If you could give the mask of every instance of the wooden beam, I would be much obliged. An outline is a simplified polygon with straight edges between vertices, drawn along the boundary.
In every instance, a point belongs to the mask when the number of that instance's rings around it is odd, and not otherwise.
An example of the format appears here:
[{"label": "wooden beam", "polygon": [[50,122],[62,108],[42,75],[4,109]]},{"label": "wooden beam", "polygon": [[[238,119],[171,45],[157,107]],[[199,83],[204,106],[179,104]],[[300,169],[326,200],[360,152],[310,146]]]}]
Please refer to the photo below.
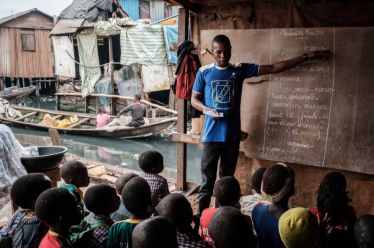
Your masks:
[{"label": "wooden beam", "polygon": [[[167,108],[162,106],[142,99],[140,102],[146,105],[154,107],[162,110],[166,112],[168,112],[172,114],[177,114],[177,111],[170,109]],[[95,97],[104,97],[115,98],[120,99],[133,100],[133,97],[129,97],[117,95],[98,94],[91,94],[88,96]],[[83,96],[79,93],[55,93],[56,96],[62,96],[60,95],[67,96],[76,96],[81,97]]]},{"label": "wooden beam", "polygon": [[30,113],[29,113],[23,116],[16,118],[15,121],[19,121],[31,116],[35,115],[37,112],[32,112]]},{"label": "wooden beam", "polygon": [[200,136],[193,136],[188,134],[180,133],[174,133],[172,137],[172,138],[174,142],[178,142],[191,144],[200,145],[201,143],[201,141]]},{"label": "wooden beam", "polygon": [[76,123],[74,123],[71,125],[65,128],[73,128],[82,124],[86,122],[92,118],[85,118]]},{"label": "wooden beam", "polygon": [[48,129],[48,130],[52,143],[52,145],[59,146],[63,145],[62,144],[59,134],[57,129],[51,128]]},{"label": "wooden beam", "polygon": [[169,0],[167,1],[173,5],[180,5],[184,7],[182,8],[188,9],[194,12],[199,12],[201,8],[200,7],[200,6],[194,3],[189,2],[191,1],[183,0]]}]

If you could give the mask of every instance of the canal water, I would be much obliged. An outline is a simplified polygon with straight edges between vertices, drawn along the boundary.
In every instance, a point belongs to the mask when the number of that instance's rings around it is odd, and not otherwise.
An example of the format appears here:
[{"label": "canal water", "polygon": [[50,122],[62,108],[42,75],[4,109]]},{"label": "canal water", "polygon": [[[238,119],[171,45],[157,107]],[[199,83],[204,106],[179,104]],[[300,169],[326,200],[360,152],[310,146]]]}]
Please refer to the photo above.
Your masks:
[{"label": "canal water", "polygon": [[[176,179],[176,144],[172,141],[171,137],[154,136],[140,139],[123,139],[80,136],[64,134],[60,134],[64,146],[68,148],[70,153],[89,159],[95,160],[122,167],[139,170],[138,163],[138,158],[141,153],[148,150],[157,150],[163,155],[164,159],[165,168],[162,175],[168,178]],[[201,151],[198,146],[187,144],[187,180],[192,182],[201,183],[200,163]],[[53,99],[42,98],[42,101],[28,101],[27,105],[31,105],[46,109],[54,109],[55,103]],[[22,134],[42,136],[48,136],[48,132],[44,131],[14,127],[11,127],[15,134]]]}]

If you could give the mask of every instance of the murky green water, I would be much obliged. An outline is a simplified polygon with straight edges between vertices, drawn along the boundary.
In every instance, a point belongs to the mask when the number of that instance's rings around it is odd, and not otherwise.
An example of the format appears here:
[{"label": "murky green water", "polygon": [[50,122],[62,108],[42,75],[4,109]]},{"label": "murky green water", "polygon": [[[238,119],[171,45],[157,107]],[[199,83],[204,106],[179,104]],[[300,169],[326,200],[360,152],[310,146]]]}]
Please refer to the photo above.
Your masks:
[{"label": "murky green water", "polygon": [[[168,138],[158,136],[139,139],[119,139],[79,136],[64,134],[60,134],[63,144],[68,148],[70,153],[81,156],[85,158],[104,162],[110,164],[138,170],[138,156],[143,152],[149,150],[158,150],[164,157],[165,168],[162,174],[168,178],[176,178],[176,145],[169,136]],[[200,164],[201,150],[195,145],[187,145],[187,180],[198,183],[202,182],[201,181]],[[22,134],[42,136],[48,136],[48,132],[30,129],[12,127],[13,131],[18,134]],[[27,105],[33,105],[39,108],[50,109],[54,109],[54,101],[43,101],[45,102],[35,101],[33,104],[29,101]]]}]

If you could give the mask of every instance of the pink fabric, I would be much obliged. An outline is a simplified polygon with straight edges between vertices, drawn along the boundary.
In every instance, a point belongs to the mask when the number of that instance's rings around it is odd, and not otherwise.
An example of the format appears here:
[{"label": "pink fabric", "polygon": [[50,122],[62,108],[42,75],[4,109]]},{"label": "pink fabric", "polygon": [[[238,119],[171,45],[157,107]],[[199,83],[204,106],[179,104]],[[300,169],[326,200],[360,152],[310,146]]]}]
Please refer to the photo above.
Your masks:
[{"label": "pink fabric", "polygon": [[110,116],[107,114],[98,114],[97,117],[97,128],[100,128],[107,125],[110,121]]}]

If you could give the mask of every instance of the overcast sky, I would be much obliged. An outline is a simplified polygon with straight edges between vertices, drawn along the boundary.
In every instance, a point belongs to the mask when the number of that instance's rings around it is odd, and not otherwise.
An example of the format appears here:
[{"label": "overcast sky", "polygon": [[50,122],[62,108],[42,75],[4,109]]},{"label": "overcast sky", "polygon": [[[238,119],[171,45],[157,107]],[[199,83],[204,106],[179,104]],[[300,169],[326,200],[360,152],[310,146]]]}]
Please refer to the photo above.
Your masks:
[{"label": "overcast sky", "polygon": [[51,15],[59,15],[61,11],[73,2],[73,0],[1,0],[0,9],[0,18],[21,12],[29,9],[36,8],[45,13]]}]

